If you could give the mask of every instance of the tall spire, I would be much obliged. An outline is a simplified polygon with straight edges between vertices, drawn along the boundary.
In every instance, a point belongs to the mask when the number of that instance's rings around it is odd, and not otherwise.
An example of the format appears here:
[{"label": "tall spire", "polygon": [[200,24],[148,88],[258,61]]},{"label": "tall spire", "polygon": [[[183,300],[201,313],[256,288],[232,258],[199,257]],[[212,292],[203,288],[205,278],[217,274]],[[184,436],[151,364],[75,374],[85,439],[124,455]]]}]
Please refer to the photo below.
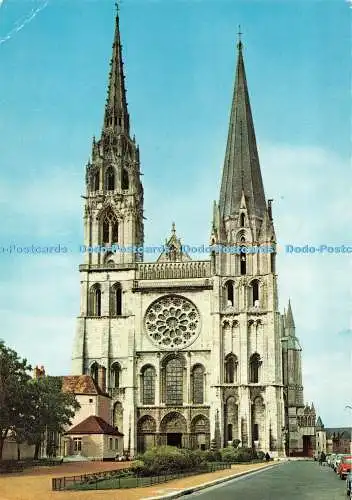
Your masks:
[{"label": "tall spire", "polygon": [[286,327],[289,328],[295,328],[295,325],[293,317],[291,305],[290,301],[289,299],[288,306],[288,307],[286,315]]},{"label": "tall spire", "polygon": [[242,33],[239,29],[238,54],[238,59],[236,71],[236,78],[231,111],[227,145],[223,170],[220,197],[220,212],[222,217],[233,215],[238,211],[243,193],[247,204],[249,216],[255,216],[262,217],[266,211],[265,197],[261,173],[248,91],[242,50],[243,46],[241,38]]},{"label": "tall spire", "polygon": [[108,129],[113,130],[119,133],[125,133],[129,136],[129,117],[126,98],[125,79],[123,68],[122,53],[122,48],[120,34],[118,4],[116,4],[116,12],[115,31],[112,56],[110,64],[111,68],[109,74],[108,93],[105,111],[104,122],[104,130]]}]

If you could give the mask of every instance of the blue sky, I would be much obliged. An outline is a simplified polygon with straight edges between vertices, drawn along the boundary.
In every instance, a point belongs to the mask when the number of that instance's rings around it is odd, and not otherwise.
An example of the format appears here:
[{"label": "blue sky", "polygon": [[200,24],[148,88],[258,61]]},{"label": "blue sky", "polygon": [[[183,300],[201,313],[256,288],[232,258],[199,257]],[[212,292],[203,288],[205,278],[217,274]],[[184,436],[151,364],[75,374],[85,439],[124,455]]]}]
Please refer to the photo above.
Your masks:
[{"label": "blue sky", "polygon": [[[281,311],[291,297],[298,335],[303,346],[305,400],[314,402],[326,425],[349,425],[351,418],[343,408],[352,399],[350,387],[352,330],[351,319],[351,257],[347,255],[287,255],[283,249],[285,244],[347,244],[351,236],[350,99],[350,4],[340,0],[235,1],[142,1],[124,0],[121,7],[121,26],[131,124],[140,145],[145,197],[146,243],[159,245],[169,233],[173,220],[185,244],[208,243],[212,201],[218,197],[234,78],[236,34],[241,23],[245,48],[245,61],[266,195],[274,200],[273,209],[279,245],[278,265]],[[0,255],[2,338],[34,364],[44,364],[52,374],[69,374],[71,348],[79,306],[79,276],[77,268],[83,257],[76,251],[83,238],[82,218],[85,166],[90,154],[92,135],[100,135],[114,23],[113,0],[0,0],[0,207],[3,218],[0,235],[0,245],[63,244],[74,250],[69,255]]]}]

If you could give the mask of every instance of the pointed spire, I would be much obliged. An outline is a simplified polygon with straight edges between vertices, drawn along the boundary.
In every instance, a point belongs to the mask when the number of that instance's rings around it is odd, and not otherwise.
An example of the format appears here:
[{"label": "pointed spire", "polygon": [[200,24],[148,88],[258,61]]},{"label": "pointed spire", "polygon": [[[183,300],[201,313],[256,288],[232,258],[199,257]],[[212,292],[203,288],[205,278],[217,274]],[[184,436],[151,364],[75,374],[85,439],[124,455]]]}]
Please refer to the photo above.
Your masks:
[{"label": "pointed spire", "polygon": [[288,307],[286,315],[286,328],[295,328],[295,325],[292,312],[290,300],[289,299],[288,306]]},{"label": "pointed spire", "polygon": [[129,117],[126,98],[125,79],[123,68],[122,53],[122,48],[120,36],[118,3],[116,7],[115,34],[114,37],[112,57],[110,65],[111,69],[109,74],[108,93],[105,111],[104,122],[104,129],[111,129],[115,131],[129,135]]},{"label": "pointed spire", "polygon": [[249,216],[257,216],[262,217],[267,210],[258,154],[245,72],[243,56],[243,44],[241,38],[242,34],[239,30],[238,53],[238,59],[236,73],[236,78],[233,97],[225,159],[224,163],[220,196],[220,211],[222,218],[232,215],[238,210],[243,190],[246,199]]}]

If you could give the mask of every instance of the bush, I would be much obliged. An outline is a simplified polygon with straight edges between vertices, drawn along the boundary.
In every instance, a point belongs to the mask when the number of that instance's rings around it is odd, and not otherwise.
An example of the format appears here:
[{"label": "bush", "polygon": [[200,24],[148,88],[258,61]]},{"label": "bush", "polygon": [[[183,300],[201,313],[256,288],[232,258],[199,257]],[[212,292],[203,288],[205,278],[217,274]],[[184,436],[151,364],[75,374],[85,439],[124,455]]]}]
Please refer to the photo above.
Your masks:
[{"label": "bush", "polygon": [[264,460],[265,458],[265,453],[262,451],[258,451],[256,454],[258,459],[260,460]]},{"label": "bush", "polygon": [[215,451],[208,450],[210,451],[205,452],[205,460],[208,462],[218,462],[222,461],[222,457],[220,451],[218,450],[213,450]]}]

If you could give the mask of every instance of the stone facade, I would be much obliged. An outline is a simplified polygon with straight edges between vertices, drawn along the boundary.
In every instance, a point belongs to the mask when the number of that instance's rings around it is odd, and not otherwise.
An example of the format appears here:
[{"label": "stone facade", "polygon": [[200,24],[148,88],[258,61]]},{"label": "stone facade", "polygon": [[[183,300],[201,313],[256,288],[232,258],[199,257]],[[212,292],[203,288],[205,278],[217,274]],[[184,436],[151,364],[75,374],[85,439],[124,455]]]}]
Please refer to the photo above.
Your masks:
[{"label": "stone facade", "polygon": [[[283,316],[278,309],[277,275],[275,267],[276,241],[270,200],[265,199],[245,74],[242,43],[238,43],[238,59],[234,94],[219,203],[215,203],[209,243],[226,248],[240,248],[240,252],[213,251],[209,260],[193,261],[183,250],[174,226],[157,262],[143,262],[143,189],[140,177],[139,147],[130,135],[129,115],[127,108],[118,16],[117,15],[107,101],[101,138],[93,141],[91,161],[87,164],[84,221],[84,245],[101,251],[86,251],[85,262],[80,266],[81,302],[73,351],[73,374],[90,374],[109,391],[112,401],[113,422],[124,435],[124,448],[133,454],[154,445],[164,444],[207,449],[214,438],[221,447],[238,438],[242,446],[252,446],[274,455],[284,454],[291,439],[299,449],[301,445],[298,417],[304,406],[301,367],[301,349],[295,334],[291,305]],[[135,251],[117,251],[116,247],[135,247]]]}]

